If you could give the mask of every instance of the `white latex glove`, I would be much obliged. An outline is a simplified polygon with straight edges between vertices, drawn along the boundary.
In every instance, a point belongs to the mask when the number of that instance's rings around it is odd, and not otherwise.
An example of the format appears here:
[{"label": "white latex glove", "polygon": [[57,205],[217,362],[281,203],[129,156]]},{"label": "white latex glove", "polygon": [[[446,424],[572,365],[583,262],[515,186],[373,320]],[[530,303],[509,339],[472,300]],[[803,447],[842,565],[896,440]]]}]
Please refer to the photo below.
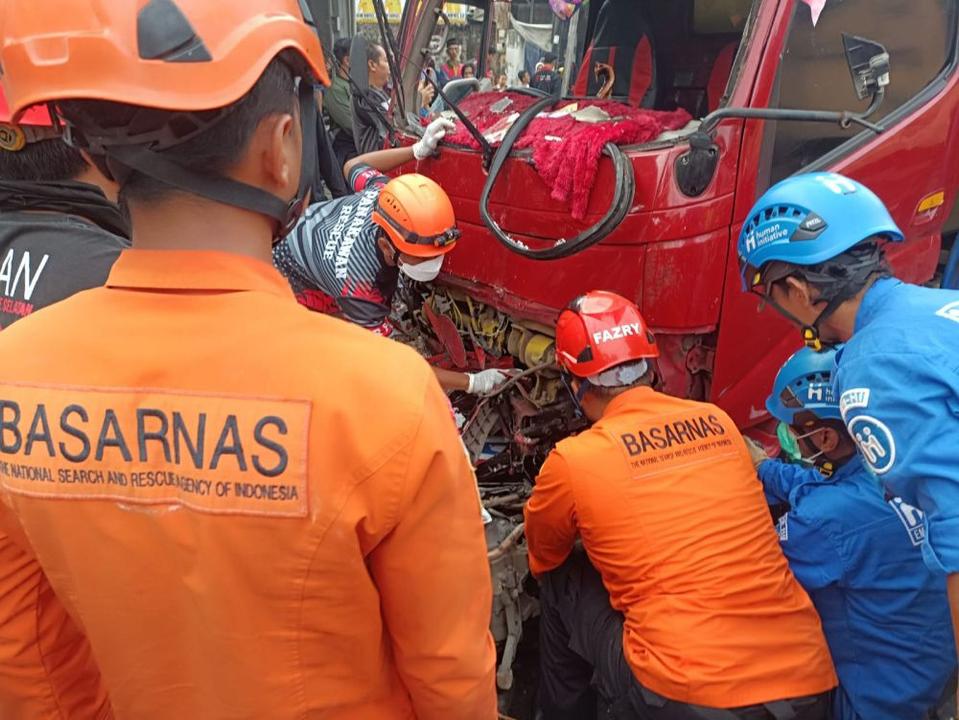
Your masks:
[{"label": "white latex glove", "polygon": [[469,384],[466,392],[472,394],[485,395],[510,379],[510,375],[503,370],[491,369],[469,375]]},{"label": "white latex glove", "polygon": [[750,454],[751,459],[756,469],[761,464],[767,460],[770,459],[766,453],[765,449],[758,443],[747,436],[743,436]]},{"label": "white latex glove", "polygon": [[449,132],[453,131],[456,128],[453,122],[444,118],[438,118],[430,123],[426,128],[423,137],[412,146],[414,157],[418,160],[422,160],[432,155],[436,152],[439,143],[445,136]]}]

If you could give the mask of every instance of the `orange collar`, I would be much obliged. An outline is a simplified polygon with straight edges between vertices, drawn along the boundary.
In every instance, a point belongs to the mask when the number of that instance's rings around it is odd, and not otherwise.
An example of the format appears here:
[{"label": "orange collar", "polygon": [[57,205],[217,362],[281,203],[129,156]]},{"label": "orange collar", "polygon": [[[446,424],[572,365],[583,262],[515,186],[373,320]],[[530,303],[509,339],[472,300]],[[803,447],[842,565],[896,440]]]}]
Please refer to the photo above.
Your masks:
[{"label": "orange collar", "polygon": [[641,386],[627,391],[613,398],[607,405],[603,413],[602,420],[624,412],[636,409],[647,403],[654,396],[661,395],[652,388],[648,386]]},{"label": "orange collar", "polygon": [[106,283],[108,288],[127,288],[165,290],[197,290],[230,291],[255,290],[292,298],[293,293],[286,279],[271,265],[250,257],[226,252],[205,251],[128,249],[123,251],[113,266]]}]

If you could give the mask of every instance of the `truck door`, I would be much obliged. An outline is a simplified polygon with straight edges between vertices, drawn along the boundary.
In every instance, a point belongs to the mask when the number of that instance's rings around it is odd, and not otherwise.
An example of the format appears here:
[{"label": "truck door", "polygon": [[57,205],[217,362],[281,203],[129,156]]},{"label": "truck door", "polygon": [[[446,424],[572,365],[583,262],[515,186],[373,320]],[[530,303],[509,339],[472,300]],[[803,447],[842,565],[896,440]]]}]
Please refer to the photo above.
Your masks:
[{"label": "truck door", "polygon": [[[884,103],[871,120],[885,129],[881,135],[854,125],[846,130],[832,123],[747,121],[734,210],[733,244],[755,199],[775,182],[796,173],[827,169],[847,174],[871,187],[885,202],[908,239],[889,254],[898,277],[922,283],[931,279],[938,261],[942,228],[955,202],[959,175],[959,80],[957,76],[957,33],[959,29],[959,0],[827,0],[817,18],[812,1],[781,0],[750,106],[816,110],[864,111],[868,103],[857,99],[843,50],[842,33],[859,36],[884,44],[890,55],[891,79]],[[731,252],[717,357],[716,377],[737,377],[736,385],[714,386],[714,394],[742,425],[754,424],[764,418],[761,401],[783,359],[801,344],[798,332],[770,310],[758,315],[755,300],[741,294],[735,252]],[[748,374],[730,372],[745,363],[753,370]]]},{"label": "truck door", "polygon": [[[873,120],[888,129],[880,135],[854,127],[844,130],[837,125],[781,122],[773,126],[764,140],[770,184],[795,173],[829,169],[847,174],[864,182],[881,196],[908,237],[915,243],[937,237],[956,194],[955,160],[959,146],[954,136],[959,118],[959,91],[955,72],[959,2],[955,0],[829,0],[814,27],[809,6],[799,1],[792,10],[776,90],[770,106],[818,109],[861,109],[865,106],[856,99],[841,43],[842,32],[872,39],[884,45],[890,54],[891,80],[883,105]],[[914,281],[928,281],[935,266],[935,252],[915,246],[908,261],[903,260],[896,271]],[[938,193],[943,193],[941,202],[934,199]]]}]

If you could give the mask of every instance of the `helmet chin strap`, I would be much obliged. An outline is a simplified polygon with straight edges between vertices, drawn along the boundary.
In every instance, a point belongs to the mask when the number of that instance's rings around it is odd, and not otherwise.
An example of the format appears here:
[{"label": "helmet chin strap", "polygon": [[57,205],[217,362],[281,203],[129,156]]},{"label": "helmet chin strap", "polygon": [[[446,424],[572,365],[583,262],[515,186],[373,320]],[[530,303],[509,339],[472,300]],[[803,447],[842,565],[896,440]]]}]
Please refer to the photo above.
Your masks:
[{"label": "helmet chin strap", "polygon": [[[821,338],[820,329],[821,323],[830,318],[841,305],[856,295],[860,290],[850,291],[849,287],[851,283],[847,282],[839,292],[827,301],[826,307],[821,311],[812,324],[807,324],[788,311],[775,301],[769,294],[763,295],[763,301],[771,306],[789,320],[800,327],[805,346],[819,353],[834,343],[826,342]],[[879,276],[870,279],[861,289],[868,289]]]},{"label": "helmet chin strap", "polygon": [[[300,181],[295,198],[285,200],[261,188],[222,176],[207,176],[186,168],[145,144],[101,143],[97,153],[103,155],[107,171],[121,183],[135,171],[188,193],[217,202],[261,214],[273,221],[273,243],[279,242],[290,233],[309,201],[317,165],[316,106],[312,85],[307,77],[300,76],[297,87],[302,143],[300,162]],[[225,115],[220,115],[217,120],[203,127],[204,131],[211,130]],[[90,143],[80,142],[78,137],[75,144],[82,149],[90,149]],[[157,137],[170,131],[165,128],[157,132]]]},{"label": "helmet chin strap", "polygon": [[819,327],[821,323],[833,315],[840,306],[854,297],[860,292],[868,290],[882,275],[874,274],[874,270],[868,268],[868,272],[874,277],[868,278],[865,283],[855,290],[849,289],[859,284],[854,282],[855,276],[846,282],[836,295],[829,300],[826,306],[810,327],[802,324],[802,334],[806,346],[819,353],[828,346],[835,343],[824,343],[820,336]]},{"label": "helmet chin strap", "polygon": [[831,301],[827,306],[819,315],[813,323],[809,325],[799,319],[780,305],[768,294],[762,296],[763,302],[774,308],[779,313],[788,320],[801,328],[801,331],[805,345],[817,352],[821,352],[825,346],[820,337],[818,327],[820,322],[833,313],[838,305],[837,303],[834,307]]},{"label": "helmet chin strap", "polygon": [[819,328],[820,323],[832,316],[839,306],[848,299],[843,292],[827,302],[826,306],[811,325],[802,325],[801,331],[805,346],[817,352],[822,352],[829,343],[824,343],[821,338]]},{"label": "helmet chin strap", "polygon": [[[561,378],[563,383],[572,398],[574,409],[578,418],[587,418],[581,403],[590,386],[589,381],[585,378],[575,377],[567,371],[562,371]],[[578,390],[574,391],[572,387],[573,378],[580,382]]]}]

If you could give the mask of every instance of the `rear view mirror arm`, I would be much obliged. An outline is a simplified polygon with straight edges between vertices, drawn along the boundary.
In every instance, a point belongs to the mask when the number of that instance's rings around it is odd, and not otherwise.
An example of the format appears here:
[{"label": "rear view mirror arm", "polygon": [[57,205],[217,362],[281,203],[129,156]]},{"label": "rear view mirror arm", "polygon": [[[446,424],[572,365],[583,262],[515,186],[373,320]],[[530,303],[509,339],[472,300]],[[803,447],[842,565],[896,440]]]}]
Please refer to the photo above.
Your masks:
[{"label": "rear view mirror arm", "polygon": [[884,128],[867,120],[883,100],[878,92],[869,109],[863,114],[846,111],[821,111],[790,109],[725,107],[718,109],[704,118],[701,128],[703,132],[711,134],[722,120],[729,118],[768,120],[779,121],[816,122],[836,123],[845,129],[854,124],[862,126],[877,134],[884,132]]},{"label": "rear view mirror arm", "polygon": [[890,62],[889,53],[883,45],[872,40],[843,33],[843,48],[853,81],[855,93],[860,101],[872,94],[870,106],[862,113],[847,111],[822,111],[768,108],[721,108],[708,115],[702,122],[701,131],[711,135],[721,120],[728,118],[838,123],[845,130],[855,123],[877,134],[884,132],[884,128],[868,120],[882,105],[885,98],[885,89],[890,83]]}]

